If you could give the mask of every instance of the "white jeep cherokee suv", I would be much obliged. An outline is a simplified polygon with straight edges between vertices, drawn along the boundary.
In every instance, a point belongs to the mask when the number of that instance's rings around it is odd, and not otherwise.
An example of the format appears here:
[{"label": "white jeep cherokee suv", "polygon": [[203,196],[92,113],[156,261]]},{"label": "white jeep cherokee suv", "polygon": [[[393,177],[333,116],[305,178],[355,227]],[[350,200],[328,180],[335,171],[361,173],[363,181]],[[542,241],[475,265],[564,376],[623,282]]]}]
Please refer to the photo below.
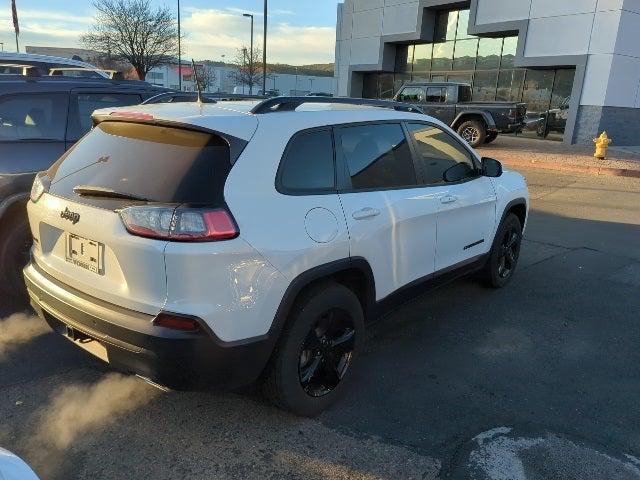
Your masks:
[{"label": "white jeep cherokee suv", "polygon": [[237,387],[262,379],[266,393],[281,407],[309,416],[327,407],[344,387],[362,343],[365,323],[393,300],[404,298],[419,286],[432,286],[465,273],[482,270],[488,282],[498,288],[510,281],[517,263],[528,210],[528,190],[522,175],[504,170],[496,160],[479,158],[451,128],[400,104],[339,99],[281,97],[260,102],[158,104],[95,112],[94,129],[35,181],[27,211],[34,240],[31,263],[23,271],[34,308],[56,332],[117,368],[172,388],[213,386]]}]

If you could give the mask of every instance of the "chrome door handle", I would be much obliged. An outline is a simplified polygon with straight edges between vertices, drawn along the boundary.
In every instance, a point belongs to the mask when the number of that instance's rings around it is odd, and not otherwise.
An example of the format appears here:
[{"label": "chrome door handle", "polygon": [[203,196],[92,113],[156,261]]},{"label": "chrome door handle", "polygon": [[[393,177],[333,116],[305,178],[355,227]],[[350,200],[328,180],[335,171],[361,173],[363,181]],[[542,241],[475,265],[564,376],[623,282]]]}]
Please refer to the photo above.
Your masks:
[{"label": "chrome door handle", "polygon": [[448,194],[440,198],[440,202],[443,204],[447,204],[456,202],[457,201],[457,197],[453,195]]},{"label": "chrome door handle", "polygon": [[352,213],[352,217],[356,220],[361,220],[374,217],[380,215],[380,210],[374,208],[368,207],[367,207]]}]

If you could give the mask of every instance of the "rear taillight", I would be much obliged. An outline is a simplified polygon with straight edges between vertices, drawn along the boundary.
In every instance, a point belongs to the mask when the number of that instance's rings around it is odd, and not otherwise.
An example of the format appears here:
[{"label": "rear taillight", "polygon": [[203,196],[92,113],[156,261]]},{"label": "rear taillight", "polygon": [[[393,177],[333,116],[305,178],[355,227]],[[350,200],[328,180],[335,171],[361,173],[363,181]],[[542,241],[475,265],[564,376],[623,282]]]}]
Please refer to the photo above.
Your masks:
[{"label": "rear taillight", "polygon": [[154,325],[159,326],[173,330],[188,332],[199,332],[203,330],[200,323],[196,318],[165,312],[161,312],[153,321]]},{"label": "rear taillight", "polygon": [[149,238],[187,242],[202,242],[232,239],[238,236],[239,232],[237,227],[229,212],[224,209],[208,209],[180,208],[164,206],[135,206],[122,209],[120,215],[126,228],[131,234]]},{"label": "rear taillight", "polygon": [[51,183],[48,177],[44,172],[39,172],[35,177],[30,194],[30,198],[34,203],[38,201],[43,194],[48,191]]}]

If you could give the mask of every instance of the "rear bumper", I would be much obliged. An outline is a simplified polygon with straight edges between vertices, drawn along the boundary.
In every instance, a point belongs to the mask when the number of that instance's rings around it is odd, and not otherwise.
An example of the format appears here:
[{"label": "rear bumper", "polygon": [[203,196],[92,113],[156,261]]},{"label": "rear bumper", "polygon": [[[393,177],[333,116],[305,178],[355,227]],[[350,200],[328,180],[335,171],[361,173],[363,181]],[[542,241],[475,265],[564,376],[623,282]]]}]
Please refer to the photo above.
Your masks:
[{"label": "rear bumper", "polygon": [[57,281],[32,262],[24,271],[25,280],[33,308],[51,327],[54,331],[120,370],[147,378],[158,384],[177,389],[198,388],[234,388],[249,384],[258,378],[268,360],[273,348],[273,339],[267,336],[240,342],[222,342],[208,329],[202,333],[180,332],[153,325],[154,316],[132,311],[91,297]]}]

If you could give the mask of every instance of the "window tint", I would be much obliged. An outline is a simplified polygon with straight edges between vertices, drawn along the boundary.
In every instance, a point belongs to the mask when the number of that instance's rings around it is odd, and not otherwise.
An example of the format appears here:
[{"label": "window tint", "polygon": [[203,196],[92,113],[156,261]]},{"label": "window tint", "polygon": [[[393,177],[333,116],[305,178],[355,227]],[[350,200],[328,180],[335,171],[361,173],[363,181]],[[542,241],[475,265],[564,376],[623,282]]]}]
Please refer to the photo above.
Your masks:
[{"label": "window tint", "polygon": [[93,204],[106,201],[100,198],[84,197],[80,200],[73,190],[76,186],[93,186],[111,189],[117,192],[134,194],[154,201],[166,203],[194,203],[215,204],[223,201],[223,190],[227,175],[231,168],[229,146],[223,139],[216,135],[170,127],[106,121],[100,124],[64,155],[49,171],[51,182],[50,192],[55,195]]},{"label": "window tint", "polygon": [[107,93],[80,93],[76,95],[77,101],[73,107],[67,138],[72,141],[77,140],[90,130],[92,125],[91,115],[95,110],[103,108],[112,108],[133,105],[141,103],[141,97],[137,94]]},{"label": "window tint", "polygon": [[405,102],[411,102],[415,103],[418,102],[422,102],[425,100],[425,96],[423,88],[419,87],[407,87],[402,90],[398,97],[398,101]]},{"label": "window tint", "polygon": [[443,177],[445,171],[458,163],[462,163],[468,166],[468,178],[476,176],[475,166],[470,154],[462,145],[446,132],[434,126],[422,124],[407,124],[409,131],[416,144],[419,166],[422,170],[426,184],[440,184],[445,183]]},{"label": "window tint", "polygon": [[283,189],[289,191],[323,191],[335,189],[333,144],[330,130],[303,132],[292,139],[287,148],[280,167],[280,184]]},{"label": "window tint", "polygon": [[444,103],[446,100],[446,87],[428,87],[427,90],[426,102],[431,103]]},{"label": "window tint", "polygon": [[415,186],[417,182],[411,153],[402,128],[399,124],[379,124],[344,128],[340,130],[339,139],[339,144],[349,170],[353,189],[388,188],[410,186]]},{"label": "window tint", "polygon": [[14,94],[0,97],[0,141],[33,140],[41,140],[64,141],[68,99],[67,95],[61,94]]}]

